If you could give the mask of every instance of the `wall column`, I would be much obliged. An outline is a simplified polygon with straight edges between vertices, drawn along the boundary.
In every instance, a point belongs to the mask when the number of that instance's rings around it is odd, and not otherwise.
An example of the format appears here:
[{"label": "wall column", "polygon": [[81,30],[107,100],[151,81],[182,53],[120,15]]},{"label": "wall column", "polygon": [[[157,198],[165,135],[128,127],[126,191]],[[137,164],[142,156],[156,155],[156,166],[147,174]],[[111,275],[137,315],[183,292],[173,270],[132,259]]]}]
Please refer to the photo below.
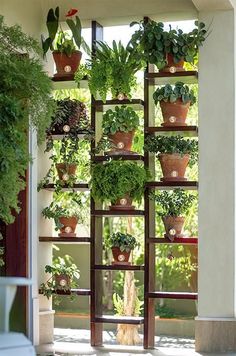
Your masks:
[{"label": "wall column", "polygon": [[199,289],[198,316],[196,320],[196,350],[207,352],[236,350],[235,284],[235,36],[234,31],[235,24],[234,9],[225,11],[200,11],[199,20],[210,24],[211,32],[204,45],[200,50],[199,73],[199,202]]}]

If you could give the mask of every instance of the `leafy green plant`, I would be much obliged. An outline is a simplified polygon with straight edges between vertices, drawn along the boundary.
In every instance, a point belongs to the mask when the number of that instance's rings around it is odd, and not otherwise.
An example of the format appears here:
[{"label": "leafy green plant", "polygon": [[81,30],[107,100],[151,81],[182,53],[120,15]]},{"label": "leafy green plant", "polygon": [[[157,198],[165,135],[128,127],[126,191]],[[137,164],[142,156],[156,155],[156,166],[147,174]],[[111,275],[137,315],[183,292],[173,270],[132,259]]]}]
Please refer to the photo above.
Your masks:
[{"label": "leafy green plant", "polygon": [[[113,296],[113,303],[116,313],[117,316],[125,316],[124,303],[124,299],[120,297],[117,293],[114,293]],[[139,316],[141,313],[143,309],[143,306],[144,302],[142,301],[137,297],[135,301],[135,303],[134,312],[132,316]]]},{"label": "leafy green plant", "polygon": [[[67,19],[66,20],[68,27],[72,34],[71,35],[67,32],[64,32],[60,26],[59,30],[59,20],[60,12],[59,7],[56,7],[55,11],[51,8],[48,12],[47,19],[46,23],[48,32],[48,37],[46,40],[42,35],[42,45],[43,51],[45,56],[49,49],[52,51],[56,50],[67,55],[67,56],[71,56],[76,50],[76,49],[80,50],[81,45],[87,52],[89,49],[81,35],[82,28],[80,18],[75,14],[79,11],[76,9],[71,9],[66,15]],[[72,19],[73,16],[75,16],[75,20]]]},{"label": "leafy green plant", "polygon": [[53,197],[55,199],[51,202],[49,206],[44,208],[42,211],[42,215],[46,218],[50,219],[54,219],[55,225],[55,230],[57,231],[64,226],[60,223],[60,218],[63,217],[76,217],[81,219],[82,221],[82,214],[80,211],[83,205],[83,203],[80,195],[73,192],[62,192]]},{"label": "leafy green plant", "polygon": [[26,170],[31,159],[28,150],[28,138],[29,124],[32,129],[37,131],[38,137],[38,142],[42,142],[45,136],[46,128],[50,125],[51,119],[54,109],[54,104],[51,94],[52,89],[51,82],[47,75],[44,71],[39,59],[41,52],[39,43],[31,37],[23,33],[20,27],[16,25],[9,27],[4,24],[4,19],[0,15],[0,79],[1,83],[0,90],[0,196],[0,218],[6,223],[11,223],[15,220],[12,214],[14,211],[19,212],[20,208],[18,199],[18,195],[25,185],[24,179]]},{"label": "leafy green plant", "polygon": [[[70,291],[71,288],[78,288],[78,282],[77,282],[80,277],[80,272],[77,266],[73,262],[72,256],[66,255],[65,254],[64,258],[60,257],[54,259],[52,265],[45,265],[45,273],[50,273],[51,277],[44,283],[43,282],[40,286],[41,293],[49,299],[52,296],[54,296],[54,304],[59,305],[61,301],[61,297],[55,294],[57,290],[64,291]],[[57,283],[56,277],[61,275],[68,276],[70,280],[69,285],[62,286]],[[74,296],[70,295],[70,299],[74,300]]]},{"label": "leafy green plant", "polygon": [[126,233],[118,232],[116,233],[114,233],[106,238],[105,242],[107,248],[118,247],[119,247],[122,252],[124,251],[128,252],[132,250],[139,245],[135,237],[130,234]]},{"label": "leafy green plant", "polygon": [[174,189],[176,190],[157,192],[159,193],[152,192],[149,197],[157,203],[157,214],[160,216],[171,216],[178,217],[187,214],[189,210],[192,206],[196,198],[196,195],[191,194],[182,189]]},{"label": "leafy green plant", "polygon": [[95,164],[92,166],[90,187],[91,185],[91,194],[94,199],[98,201],[115,203],[119,199],[123,197],[127,194],[134,200],[140,202],[143,196],[145,183],[149,176],[147,171],[142,167],[136,163],[132,162],[124,161],[116,161],[112,160],[103,164]]},{"label": "leafy green plant", "polygon": [[136,129],[139,125],[139,117],[135,111],[130,107],[128,107],[124,105],[120,106],[122,107],[117,106],[116,105],[115,110],[110,110],[112,109],[107,110],[103,116],[103,120],[102,124],[103,132],[106,135],[110,134],[114,134],[118,131],[125,132],[129,132]]},{"label": "leafy green plant", "polygon": [[193,90],[190,90],[190,88],[182,82],[176,82],[175,86],[173,86],[169,84],[167,84],[164,86],[157,88],[153,95],[153,98],[156,106],[158,102],[162,101],[174,103],[177,99],[181,99],[181,100],[184,104],[190,102],[190,106],[196,103],[196,98]]},{"label": "leafy green plant", "polygon": [[166,59],[166,54],[171,54],[173,57],[175,63],[176,63],[183,59],[187,62],[194,63],[198,53],[198,48],[202,45],[206,38],[208,31],[205,27],[205,23],[201,22],[195,21],[195,28],[188,33],[185,33],[180,29],[175,30],[170,27],[169,31],[164,31],[164,24],[160,22],[151,21],[132,22],[131,26],[139,24],[139,28],[133,35],[129,45],[142,51],[144,59],[150,63],[156,65],[158,69],[162,69],[167,64]]},{"label": "leafy green plant", "polygon": [[149,135],[145,141],[144,149],[147,151],[159,154],[173,154],[175,153],[183,155],[186,154],[190,154],[190,167],[197,161],[198,155],[198,143],[196,140],[186,139],[181,136],[172,136],[168,137],[164,136],[159,136]]},{"label": "leafy green plant", "polygon": [[95,97],[99,94],[104,102],[106,101],[106,97],[109,91],[111,91],[112,96],[116,98],[120,94],[131,98],[131,90],[136,87],[136,82],[135,73],[143,67],[143,62],[141,58],[141,54],[134,49],[129,49],[121,44],[121,42],[116,43],[114,40],[111,48],[105,42],[98,41],[96,47],[96,54],[92,59],[88,65],[89,88],[93,96]]}]

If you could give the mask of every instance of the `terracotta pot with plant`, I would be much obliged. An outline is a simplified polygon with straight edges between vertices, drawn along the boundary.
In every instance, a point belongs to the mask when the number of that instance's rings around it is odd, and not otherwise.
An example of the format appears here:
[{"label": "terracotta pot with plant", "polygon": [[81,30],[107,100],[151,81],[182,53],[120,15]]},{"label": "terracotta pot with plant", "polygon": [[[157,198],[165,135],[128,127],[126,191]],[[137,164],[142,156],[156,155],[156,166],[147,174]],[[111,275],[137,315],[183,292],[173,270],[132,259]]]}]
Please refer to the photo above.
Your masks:
[{"label": "terracotta pot with plant", "polygon": [[165,86],[157,88],[153,95],[153,98],[156,105],[160,102],[160,105],[164,122],[162,126],[166,127],[179,126],[186,126],[186,120],[188,112],[190,105],[192,105],[196,102],[196,98],[193,91],[188,86],[181,82],[176,82],[175,86],[171,86],[170,84],[166,84]]},{"label": "terracotta pot with plant", "polygon": [[[48,30],[48,38],[46,39],[42,38],[42,44],[44,55],[45,56],[49,49],[52,50],[53,56],[56,66],[57,73],[53,77],[67,77],[72,75],[75,73],[79,66],[82,54],[80,50],[82,45],[87,51],[87,46],[84,41],[81,35],[82,28],[80,18],[76,15],[79,10],[75,9],[70,9],[66,15],[66,23],[73,35],[70,35],[60,27],[59,30],[59,6],[55,10],[55,11],[51,8],[48,12],[46,25]],[[75,16],[75,20],[71,19]]]},{"label": "terracotta pot with plant", "polygon": [[165,30],[162,22],[156,22],[152,20],[148,21],[134,22],[130,25],[139,25],[139,29],[135,31],[129,44],[135,48],[139,48],[143,55],[144,60],[152,64],[156,65],[159,71],[172,73],[184,71],[184,62],[194,64],[198,53],[198,48],[202,46],[207,36],[208,31],[205,27],[205,23],[201,22],[195,21],[195,28],[188,33],[184,33],[181,29],[172,29],[170,25],[169,31]]},{"label": "terracotta pot with plant", "polygon": [[45,218],[54,219],[56,231],[60,230],[59,237],[77,237],[75,232],[79,217],[81,221],[81,215],[80,211],[82,207],[82,204],[80,195],[72,192],[62,192],[58,193],[53,202],[47,207],[43,209],[42,214]]},{"label": "terracotta pot with plant", "polygon": [[[131,48],[128,44],[125,48],[120,41],[117,44],[114,40],[111,47],[104,42],[98,41],[96,44],[96,56],[93,57],[85,72],[88,76],[89,80],[89,87],[90,91],[95,98],[99,95],[104,103],[106,101],[108,93],[111,93],[112,99],[124,100],[131,99],[131,90],[137,86],[136,72],[143,68],[145,64],[142,58],[141,52],[136,48]],[[80,82],[81,76],[79,72],[75,77],[76,82]]]},{"label": "terracotta pot with plant", "polygon": [[148,173],[142,166],[136,163],[127,161],[120,161],[112,160],[103,164],[95,164],[92,168],[91,182],[90,183],[92,197],[97,201],[111,203],[110,210],[133,210],[134,208],[132,201],[142,202],[141,201],[144,191],[145,183],[148,178]]},{"label": "terracotta pot with plant", "polygon": [[157,208],[157,214],[162,217],[166,233],[165,236],[169,238],[172,242],[176,238],[183,237],[183,228],[185,220],[185,217],[189,210],[192,206],[196,198],[196,195],[191,194],[182,189],[176,189],[172,191],[165,191],[151,194],[150,198],[156,202]]},{"label": "terracotta pot with plant", "polygon": [[145,150],[150,152],[157,153],[157,156],[160,162],[163,175],[162,181],[166,182],[173,181],[183,181],[187,180],[185,177],[185,172],[188,165],[193,166],[197,160],[198,154],[198,143],[196,140],[186,139],[180,136],[170,136],[172,137],[158,136],[150,135],[145,142]]},{"label": "terracotta pot with plant", "polygon": [[130,254],[133,249],[139,245],[137,242],[136,238],[131,235],[127,233],[117,232],[118,233],[114,233],[105,240],[106,244],[106,247],[111,249],[112,251],[113,256],[114,260],[112,263],[114,265],[130,265],[129,258],[130,258]]},{"label": "terracotta pot with plant", "polygon": [[60,292],[68,292],[71,300],[74,300],[74,295],[70,294],[71,288],[78,288],[78,281],[80,277],[80,272],[77,266],[73,262],[72,256],[66,255],[65,254],[64,258],[60,257],[54,259],[52,266],[48,265],[45,266],[45,273],[50,273],[51,277],[44,283],[40,284],[40,292],[49,299],[50,297],[54,296],[54,304],[59,305],[61,301]]},{"label": "terracotta pot with plant", "polygon": [[116,105],[115,110],[108,109],[103,116],[102,129],[103,127],[103,135],[102,140],[98,144],[96,148],[100,150],[104,148],[99,145],[103,142],[105,136],[108,138],[108,148],[110,147],[108,154],[112,155],[119,154],[132,154],[131,149],[135,132],[139,125],[139,118],[136,112],[130,107],[123,105],[120,107]]}]

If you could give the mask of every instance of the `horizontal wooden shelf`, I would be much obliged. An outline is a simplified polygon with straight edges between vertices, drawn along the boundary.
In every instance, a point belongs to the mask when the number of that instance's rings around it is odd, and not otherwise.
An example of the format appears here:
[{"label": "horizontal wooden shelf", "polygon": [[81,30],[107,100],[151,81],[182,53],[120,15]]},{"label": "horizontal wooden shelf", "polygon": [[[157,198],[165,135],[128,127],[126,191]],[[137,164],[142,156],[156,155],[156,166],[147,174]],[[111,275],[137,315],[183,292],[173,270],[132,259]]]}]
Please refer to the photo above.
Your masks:
[{"label": "horizontal wooden shelf", "polygon": [[93,156],[91,159],[92,161],[97,162],[108,161],[112,159],[113,160],[127,160],[142,161],[144,160],[144,156],[138,154],[120,155],[121,154],[117,155],[113,155],[97,156]]},{"label": "horizontal wooden shelf", "polygon": [[164,72],[146,73],[144,78],[148,80],[150,84],[155,85],[164,85],[169,83],[170,84],[174,84],[179,81],[183,82],[186,84],[196,84],[198,81],[198,72],[196,71],[185,71],[181,72],[177,72],[173,73],[168,72]]},{"label": "horizontal wooden shelf", "polygon": [[[55,132],[55,133],[47,135],[48,138],[52,138],[54,140],[61,140],[65,137],[69,135],[68,134],[57,132]],[[79,138],[83,139],[86,134],[87,136],[88,132],[89,131],[84,130],[78,131],[78,135],[77,133],[78,138]]]},{"label": "horizontal wooden shelf", "polygon": [[172,299],[182,299],[197,300],[198,295],[197,293],[181,292],[149,292],[148,295],[149,298],[155,298]]},{"label": "horizontal wooden shelf", "polygon": [[124,324],[139,325],[144,323],[144,318],[142,317],[123,316],[121,316],[103,315],[101,316],[95,316],[95,318],[91,320],[92,322],[101,323],[107,323]]},{"label": "horizontal wooden shelf", "polygon": [[[66,295],[64,296],[68,295],[75,294],[79,296],[90,296],[91,294],[91,290],[89,289],[73,289],[66,291],[68,290],[58,290],[58,289],[54,291],[54,294],[61,295]],[[42,294],[42,292],[39,288],[39,293]]]},{"label": "horizontal wooden shelf", "polygon": [[[61,191],[68,191],[72,190],[84,192],[82,191],[89,191],[89,187],[88,183],[76,183],[72,185],[74,186],[69,186],[66,184],[63,185],[61,189],[63,190]],[[54,191],[55,189],[55,185],[53,183],[49,183],[51,184],[44,185],[44,189],[48,190],[49,191]]]},{"label": "horizontal wooden shelf", "polygon": [[198,238],[194,237],[189,237],[175,238],[174,241],[172,241],[169,239],[165,237],[166,238],[150,238],[146,241],[148,241],[148,243],[165,244],[173,244],[190,245],[197,245],[198,243]]},{"label": "horizontal wooden shelf", "polygon": [[144,214],[145,214],[143,210],[118,210],[120,211],[114,210],[115,211],[109,210],[96,210],[90,215],[95,216],[105,216],[109,217],[124,216],[144,216]]},{"label": "horizontal wooden shelf", "polygon": [[144,106],[144,101],[141,99],[130,99],[132,100],[124,99],[125,100],[111,99],[113,100],[108,100],[105,102],[104,102],[101,100],[95,100],[93,104],[96,109],[96,111],[102,112],[104,109],[107,110],[111,107],[115,105],[132,105],[133,109],[139,111],[139,110],[143,110]]},{"label": "horizontal wooden shelf", "polygon": [[174,181],[169,182],[153,181],[149,181],[151,182],[147,182],[146,185],[147,188],[163,190],[168,189],[180,188],[188,190],[197,190],[198,188],[198,182],[196,181],[180,181],[182,182]]},{"label": "horizontal wooden shelf", "polygon": [[196,137],[198,136],[198,127],[196,126],[181,126],[165,127],[161,126],[159,127],[151,127],[145,128],[145,132],[151,134],[156,133],[159,135],[164,135],[168,136],[172,135],[176,135]]},{"label": "horizontal wooden shelf", "polygon": [[52,77],[51,79],[53,84],[53,88],[54,90],[67,89],[74,89],[83,88],[88,89],[88,82],[87,77],[84,77],[80,82],[80,87],[78,87],[78,85],[74,80],[74,75],[69,75],[65,77]]},{"label": "horizontal wooden shelf", "polygon": [[141,266],[137,265],[95,265],[94,268],[96,270],[125,270],[138,271],[142,271],[144,270],[144,266],[140,265]]},{"label": "horizontal wooden shelf", "polygon": [[90,237],[54,237],[40,236],[39,239],[40,242],[53,242],[59,244],[75,244],[84,243],[84,242],[88,243],[92,240],[91,239]]}]

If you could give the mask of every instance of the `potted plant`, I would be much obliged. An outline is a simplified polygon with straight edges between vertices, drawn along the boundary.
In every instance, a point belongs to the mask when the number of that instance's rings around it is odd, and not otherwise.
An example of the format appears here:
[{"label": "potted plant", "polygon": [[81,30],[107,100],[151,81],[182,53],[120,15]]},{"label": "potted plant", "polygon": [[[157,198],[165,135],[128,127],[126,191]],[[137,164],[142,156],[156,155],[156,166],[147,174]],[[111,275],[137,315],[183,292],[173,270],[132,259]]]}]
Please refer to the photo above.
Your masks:
[{"label": "potted plant", "polygon": [[193,91],[188,86],[181,82],[176,82],[175,86],[168,84],[164,86],[157,88],[153,95],[153,98],[156,105],[159,101],[164,121],[162,125],[166,127],[177,126],[186,126],[186,123],[185,123],[190,105],[192,105],[196,102],[196,98]]},{"label": "potted plant", "polygon": [[7,224],[14,222],[14,214],[20,212],[20,206],[18,196],[19,192],[25,188],[25,175],[31,161],[28,144],[28,135],[30,127],[37,133],[37,138],[39,143],[44,141],[46,129],[50,124],[52,115],[54,110],[54,103],[52,97],[52,85],[40,62],[41,51],[40,44],[33,38],[25,34],[18,25],[10,26],[5,25],[4,18],[0,15],[0,76],[1,80],[0,91],[0,164],[1,168],[0,181],[0,219]]},{"label": "potted plant", "polygon": [[145,183],[148,177],[148,173],[143,167],[136,163],[127,161],[117,161],[112,160],[103,164],[93,164],[91,172],[91,180],[90,184],[92,197],[97,201],[106,202],[111,202],[111,206],[109,208],[112,210],[126,210],[135,209],[132,205],[132,200],[139,202],[141,201],[144,191]]},{"label": "potted plant", "polygon": [[139,245],[135,237],[127,233],[118,232],[116,233],[111,234],[113,235],[107,237],[106,242],[106,246],[112,250],[112,252],[114,260],[112,263],[114,265],[128,265],[130,264],[129,259],[131,251],[132,250]]},{"label": "potted plant", "polygon": [[140,51],[142,51],[144,59],[150,63],[156,65],[160,71],[174,73],[177,71],[183,71],[184,62],[193,63],[195,60],[198,53],[198,49],[203,43],[205,41],[208,30],[205,29],[205,24],[202,22],[195,21],[195,28],[188,33],[185,33],[180,29],[175,30],[170,27],[169,31],[165,31],[163,22],[147,21],[149,22],[142,21],[138,23],[136,22],[131,23],[131,26],[138,24],[139,28],[133,35],[130,42],[130,46],[135,48],[139,47]]},{"label": "potted plant", "polygon": [[66,77],[75,73],[79,66],[82,55],[80,49],[82,45],[86,50],[89,50],[83,39],[81,35],[82,28],[80,18],[76,15],[79,11],[76,9],[70,9],[66,15],[66,22],[72,34],[70,35],[67,31],[63,31],[61,26],[59,30],[59,20],[60,12],[58,6],[55,11],[51,8],[48,12],[46,26],[47,24],[48,36],[47,40],[42,37],[42,44],[44,56],[45,56],[49,49],[52,51],[53,56],[56,66],[57,73],[53,77]]},{"label": "potted plant", "polygon": [[[78,288],[78,281],[80,277],[80,272],[77,266],[73,262],[72,256],[66,255],[65,254],[64,258],[60,257],[54,259],[52,265],[45,265],[45,273],[50,273],[51,275],[49,279],[44,283],[40,284],[40,292],[49,299],[54,294],[54,303],[58,305],[61,301],[59,296],[60,292],[70,292],[72,288]],[[72,299],[73,301],[73,297],[71,294]]]},{"label": "potted plant", "polygon": [[196,196],[187,192],[182,189],[177,189],[170,191],[164,191],[156,193],[151,194],[149,197],[157,203],[157,214],[162,217],[163,222],[165,227],[166,236],[173,241],[176,236],[178,238],[183,236],[182,232],[185,220],[184,214],[185,216],[193,204],[193,203],[196,198]]},{"label": "potted plant", "polygon": [[109,154],[123,154],[127,153],[130,154],[132,144],[135,131],[139,125],[139,118],[136,112],[130,107],[123,105],[120,107],[116,106],[114,111],[110,109],[105,112],[103,116],[102,126],[104,135],[107,136],[113,147]]},{"label": "potted plant", "polygon": [[198,143],[196,140],[186,139],[180,136],[170,136],[172,137],[150,135],[146,138],[144,149],[150,152],[157,153],[157,156],[160,162],[163,175],[162,181],[166,182],[171,181],[186,181],[185,174],[188,163],[191,167],[197,160],[198,154]]},{"label": "potted plant", "polygon": [[[143,62],[141,58],[141,54],[134,49],[129,49],[128,47],[124,47],[119,41],[118,45],[114,40],[111,48],[105,42],[97,41],[96,54],[88,65],[87,68],[88,68],[89,88],[93,96],[97,98],[97,93],[105,103],[108,92],[110,91],[113,98],[121,100],[131,98],[131,90],[136,87],[136,80],[135,73],[143,67]],[[78,81],[82,78],[79,76],[77,80]]]},{"label": "potted plant", "polygon": [[42,215],[46,218],[50,219],[54,219],[55,225],[55,229],[56,231],[60,230],[59,237],[76,237],[75,231],[79,218],[82,219],[82,215],[80,211],[83,205],[80,195],[76,193],[72,192],[61,192],[54,197],[54,199],[49,206],[44,208],[42,211]]}]

